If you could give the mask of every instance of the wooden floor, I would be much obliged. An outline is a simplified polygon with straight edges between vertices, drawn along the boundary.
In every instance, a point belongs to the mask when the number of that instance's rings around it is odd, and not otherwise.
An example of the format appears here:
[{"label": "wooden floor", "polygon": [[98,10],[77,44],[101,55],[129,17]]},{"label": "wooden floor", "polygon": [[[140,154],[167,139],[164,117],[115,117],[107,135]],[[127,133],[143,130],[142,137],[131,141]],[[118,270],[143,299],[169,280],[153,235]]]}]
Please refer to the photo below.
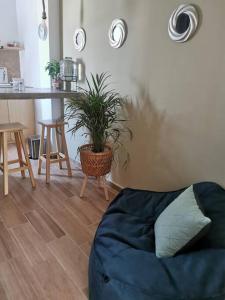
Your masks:
[{"label": "wooden floor", "polygon": [[[37,161],[32,161],[37,184],[36,190],[32,190],[29,179],[21,179],[20,174],[10,177],[9,184],[10,195],[4,198],[2,194],[2,175],[0,175],[0,300],[29,300],[38,299],[67,300],[83,300],[88,299],[88,279],[87,275],[90,247],[97,227],[101,218],[109,203],[104,200],[104,192],[97,187],[95,180],[91,180],[88,186],[85,199],[79,199],[79,194],[83,177],[79,166],[73,166],[73,178],[66,177],[66,170],[59,170],[57,165],[52,167],[51,185],[45,185],[45,175],[37,176]],[[117,192],[110,188],[110,199],[114,198]],[[10,149],[10,156],[13,156],[14,149]]]}]

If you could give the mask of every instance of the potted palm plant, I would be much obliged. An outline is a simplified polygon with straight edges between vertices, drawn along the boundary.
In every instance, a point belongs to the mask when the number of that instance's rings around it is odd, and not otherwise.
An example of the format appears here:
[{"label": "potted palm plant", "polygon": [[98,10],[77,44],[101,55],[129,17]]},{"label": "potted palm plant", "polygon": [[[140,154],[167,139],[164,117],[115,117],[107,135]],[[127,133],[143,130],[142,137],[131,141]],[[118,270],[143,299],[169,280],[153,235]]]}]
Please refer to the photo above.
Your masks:
[{"label": "potted palm plant", "polygon": [[52,60],[48,62],[45,68],[46,71],[48,71],[48,74],[51,78],[51,84],[52,88],[60,89],[60,63],[56,60]]},{"label": "potted palm plant", "polygon": [[[86,185],[88,176],[94,176],[97,178],[101,178],[110,172],[113,159],[114,150],[121,144],[121,135],[128,132],[131,138],[131,131],[123,126],[122,123],[127,120],[122,119],[120,115],[124,102],[120,95],[113,90],[109,89],[109,85],[108,81],[110,76],[105,73],[99,74],[91,75],[91,80],[86,79],[87,88],[79,88],[79,92],[76,97],[69,99],[66,105],[66,119],[74,122],[69,130],[74,134],[81,128],[85,128],[86,130],[85,135],[90,137],[90,143],[84,145],[79,148],[82,169],[85,176],[84,182],[81,193],[82,198]],[[108,197],[105,189],[106,197],[107,199]]]}]

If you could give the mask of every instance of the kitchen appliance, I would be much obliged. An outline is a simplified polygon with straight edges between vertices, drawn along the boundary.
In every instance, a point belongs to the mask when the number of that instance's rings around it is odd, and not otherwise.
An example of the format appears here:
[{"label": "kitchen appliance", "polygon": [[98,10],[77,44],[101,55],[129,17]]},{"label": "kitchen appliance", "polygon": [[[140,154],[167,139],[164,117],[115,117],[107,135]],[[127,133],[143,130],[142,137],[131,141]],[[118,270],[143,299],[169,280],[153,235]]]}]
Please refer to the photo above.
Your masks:
[{"label": "kitchen appliance", "polygon": [[66,91],[76,91],[77,89],[77,84],[78,72],[77,63],[73,61],[71,57],[65,57],[65,59],[61,60],[60,63],[60,79],[62,80],[63,84],[63,90]]}]

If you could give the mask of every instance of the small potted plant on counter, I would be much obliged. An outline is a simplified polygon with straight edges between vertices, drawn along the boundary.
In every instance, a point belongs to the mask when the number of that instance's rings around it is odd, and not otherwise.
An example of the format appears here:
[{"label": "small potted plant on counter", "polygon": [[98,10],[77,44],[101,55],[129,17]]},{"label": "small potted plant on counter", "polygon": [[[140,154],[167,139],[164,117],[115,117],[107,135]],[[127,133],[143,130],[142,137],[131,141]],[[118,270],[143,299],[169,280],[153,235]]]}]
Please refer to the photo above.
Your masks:
[{"label": "small potted plant on counter", "polygon": [[125,128],[122,124],[127,120],[121,119],[121,110],[124,104],[124,101],[119,94],[109,88],[108,80],[110,76],[105,73],[98,75],[91,75],[91,80],[86,79],[87,89],[79,88],[79,92],[76,97],[69,99],[66,104],[65,116],[68,121],[73,120],[73,124],[69,131],[71,131],[74,135],[80,128],[84,128],[88,131],[84,134],[90,137],[91,142],[80,147],[79,150],[82,169],[85,176],[80,196],[83,197],[89,175],[97,178],[100,185],[101,181],[105,192],[106,199],[109,199],[107,188],[105,184],[105,175],[110,172],[113,159],[114,152],[121,144],[121,135],[124,133],[128,133],[131,139],[132,134],[129,128]]},{"label": "small potted plant on counter", "polygon": [[59,62],[55,60],[52,60],[48,62],[46,67],[45,70],[48,71],[48,74],[51,78],[51,85],[53,89],[59,89],[60,87],[60,64]]}]

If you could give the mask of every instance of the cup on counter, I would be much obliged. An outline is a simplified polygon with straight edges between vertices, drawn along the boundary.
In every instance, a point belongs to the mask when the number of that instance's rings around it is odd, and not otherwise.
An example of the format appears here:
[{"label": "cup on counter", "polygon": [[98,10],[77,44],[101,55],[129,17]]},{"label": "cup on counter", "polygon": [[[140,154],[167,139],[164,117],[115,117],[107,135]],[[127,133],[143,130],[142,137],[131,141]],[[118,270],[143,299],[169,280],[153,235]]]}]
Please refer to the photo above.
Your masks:
[{"label": "cup on counter", "polygon": [[20,78],[13,78],[12,81],[13,86],[13,90],[18,91],[24,91],[25,88],[24,79]]}]

